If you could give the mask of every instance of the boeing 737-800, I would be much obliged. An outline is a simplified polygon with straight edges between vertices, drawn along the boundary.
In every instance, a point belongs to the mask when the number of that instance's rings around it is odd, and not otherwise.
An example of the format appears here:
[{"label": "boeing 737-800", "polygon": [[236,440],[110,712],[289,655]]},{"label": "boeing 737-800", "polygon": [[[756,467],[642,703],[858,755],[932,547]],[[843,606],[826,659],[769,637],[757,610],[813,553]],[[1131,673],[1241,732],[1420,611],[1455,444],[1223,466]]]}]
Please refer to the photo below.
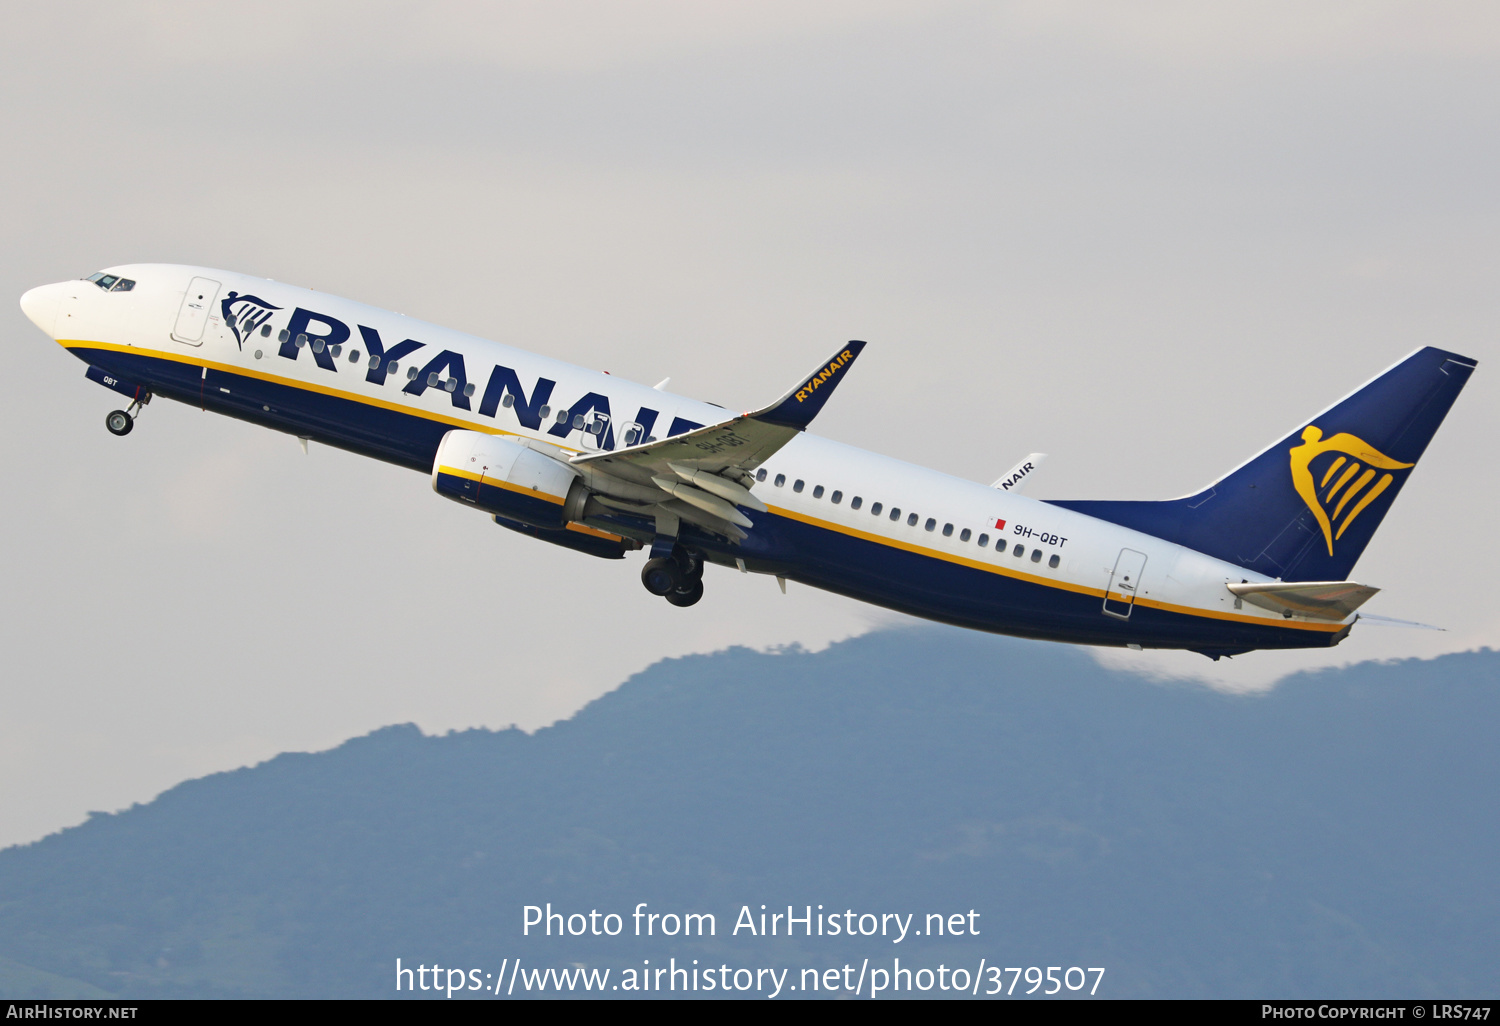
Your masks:
[{"label": "boeing 737-800", "polygon": [[643,584],[678,607],[699,601],[707,563],[809,585],[914,615],[986,631],[1085,644],[1194,650],[1214,658],[1259,649],[1333,646],[1347,635],[1374,589],[1346,579],[1474,368],[1475,360],[1431,347],[1419,349],[1196,494],[1168,501],[1040,501],[1018,493],[1037,460],[1025,461],[990,487],[813,436],[806,429],[858,358],[865,343],[847,342],[771,405],[744,414],[597,372],[354,302],[260,278],[200,267],[141,263],[33,289],[20,299],[27,317],[87,365],[88,378],[132,400],[105,421],[115,435],[129,434],[138,412],[156,395],[424,472],[439,495],[482,511],[507,529],[596,557],[616,559],[644,549]]}]

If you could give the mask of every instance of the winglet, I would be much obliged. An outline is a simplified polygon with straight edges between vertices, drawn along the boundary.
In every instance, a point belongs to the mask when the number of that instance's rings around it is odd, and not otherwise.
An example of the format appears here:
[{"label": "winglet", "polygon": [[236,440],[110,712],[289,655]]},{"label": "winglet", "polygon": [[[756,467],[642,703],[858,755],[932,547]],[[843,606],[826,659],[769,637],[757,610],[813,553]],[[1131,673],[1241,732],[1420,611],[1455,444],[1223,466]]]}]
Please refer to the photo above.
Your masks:
[{"label": "winglet", "polygon": [[850,341],[801,383],[771,405],[749,415],[761,422],[794,428],[804,430],[820,411],[841,379],[842,374],[865,347],[864,341]]}]

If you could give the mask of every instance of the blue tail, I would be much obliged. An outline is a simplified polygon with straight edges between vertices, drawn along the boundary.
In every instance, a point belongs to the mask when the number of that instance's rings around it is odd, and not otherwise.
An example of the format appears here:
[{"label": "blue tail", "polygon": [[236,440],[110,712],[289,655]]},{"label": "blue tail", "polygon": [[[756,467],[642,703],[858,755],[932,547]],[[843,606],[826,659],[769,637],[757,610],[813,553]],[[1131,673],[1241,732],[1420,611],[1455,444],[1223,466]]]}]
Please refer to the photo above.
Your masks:
[{"label": "blue tail", "polygon": [[1345,580],[1477,364],[1475,360],[1428,346],[1415,352],[1202,491],[1186,498],[1156,502],[1070,500],[1053,504],[1166,539],[1266,575],[1289,581]]}]

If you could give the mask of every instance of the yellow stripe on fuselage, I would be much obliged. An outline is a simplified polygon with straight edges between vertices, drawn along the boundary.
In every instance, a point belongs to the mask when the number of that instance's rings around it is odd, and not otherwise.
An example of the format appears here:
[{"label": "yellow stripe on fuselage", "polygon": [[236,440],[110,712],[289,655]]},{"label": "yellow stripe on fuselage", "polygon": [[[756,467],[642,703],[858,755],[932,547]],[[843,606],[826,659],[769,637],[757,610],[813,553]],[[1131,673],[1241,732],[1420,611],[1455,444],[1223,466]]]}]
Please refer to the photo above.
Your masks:
[{"label": "yellow stripe on fuselage", "polygon": [[[780,507],[770,506],[770,512],[812,526],[926,557],[952,563],[1054,589],[1097,597],[1103,600],[1106,595],[1105,589],[1074,584],[893,539],[837,524]],[[1321,624],[1293,621],[1274,622],[1265,618],[1214,610],[1183,606],[1137,596],[1135,604],[1181,614],[1273,627],[1331,632],[1343,629],[1343,624]]]},{"label": "yellow stripe on fuselage", "polygon": [[[524,437],[528,436],[491,425],[479,423],[391,401],[301,380],[268,373],[237,365],[193,358],[189,355],[120,344],[80,340],[57,340],[66,349],[93,349],[134,354],[202,368],[206,368],[355,402],[464,429],[491,434]],[[570,453],[582,451],[573,447],[558,445]]]},{"label": "yellow stripe on fuselage", "polygon": [[[105,342],[58,339],[59,344],[68,349],[95,349],[136,354],[188,365],[207,368],[347,400],[461,428],[490,434],[529,437],[515,432],[340,389],[214,361],[194,359],[190,355]],[[1104,598],[1105,590],[1056,580],[869,533],[779,507],[770,506],[772,513],[815,527],[919,555],[1064,591]],[[1178,605],[1137,596],[1135,604],[1193,616],[1283,628],[1331,632],[1343,629],[1343,624],[1321,624],[1293,621],[1274,622],[1265,618]],[[564,499],[490,478],[483,483],[560,504]],[[482,477],[456,468],[441,467],[439,471],[481,482]],[[570,452],[582,451],[566,446],[557,446]]]}]

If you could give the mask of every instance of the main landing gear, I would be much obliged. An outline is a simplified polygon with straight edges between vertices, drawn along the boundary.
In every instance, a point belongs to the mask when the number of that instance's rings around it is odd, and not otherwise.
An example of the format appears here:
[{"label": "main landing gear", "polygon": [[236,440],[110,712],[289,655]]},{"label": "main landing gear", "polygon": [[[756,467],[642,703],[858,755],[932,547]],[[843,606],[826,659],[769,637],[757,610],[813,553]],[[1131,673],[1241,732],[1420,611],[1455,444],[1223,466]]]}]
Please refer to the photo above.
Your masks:
[{"label": "main landing gear", "polygon": [[642,583],[650,593],[663,597],[674,606],[684,607],[693,605],[700,600],[705,590],[702,579],[704,562],[700,555],[680,546],[674,546],[669,555],[655,556],[647,561],[642,570]]}]

